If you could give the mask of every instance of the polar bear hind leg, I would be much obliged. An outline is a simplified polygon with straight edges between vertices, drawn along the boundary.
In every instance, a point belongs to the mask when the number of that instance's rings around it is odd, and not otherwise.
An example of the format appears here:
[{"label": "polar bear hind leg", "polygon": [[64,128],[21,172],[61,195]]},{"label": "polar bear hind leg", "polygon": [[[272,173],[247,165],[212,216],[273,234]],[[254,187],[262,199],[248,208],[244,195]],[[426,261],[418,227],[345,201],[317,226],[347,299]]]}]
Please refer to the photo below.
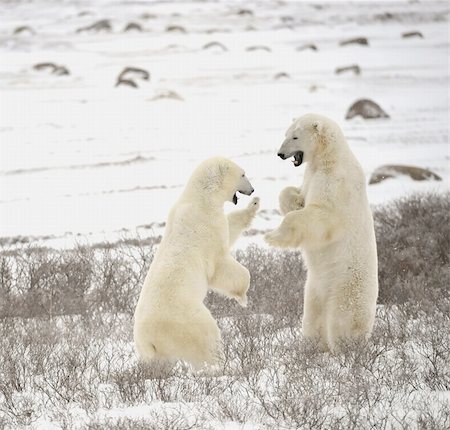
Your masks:
[{"label": "polar bear hind leg", "polygon": [[186,333],[187,337],[184,343],[184,358],[194,364],[196,368],[202,367],[205,363],[212,365],[219,363],[222,357],[222,344],[220,331],[215,320],[213,318],[205,306],[204,311],[193,321],[189,321],[190,327],[188,333]]},{"label": "polar bear hind leg", "polygon": [[315,340],[319,342],[319,346],[322,350],[326,350],[327,348],[326,325],[324,305],[314,289],[311,285],[313,284],[308,280],[305,286],[304,295],[304,308],[302,322],[302,333],[305,338]]},{"label": "polar bear hind leg", "polygon": [[151,323],[145,321],[142,326],[148,330],[148,335],[135,336],[136,347],[139,355],[144,361],[149,362],[153,360],[164,359],[172,359],[172,358],[185,360],[194,364],[194,366],[200,367],[205,363],[213,364],[219,361],[221,356],[221,338],[219,329],[216,322],[211,315],[208,309],[202,304],[200,308],[189,312],[190,315],[184,320],[178,319],[158,320]]},{"label": "polar bear hind leg", "polygon": [[359,297],[355,295],[350,303],[345,293],[340,299],[334,302],[329,302],[327,310],[326,319],[327,340],[330,350],[334,351],[338,351],[348,342],[359,342],[367,340],[370,336],[373,327],[374,315],[362,305]]}]

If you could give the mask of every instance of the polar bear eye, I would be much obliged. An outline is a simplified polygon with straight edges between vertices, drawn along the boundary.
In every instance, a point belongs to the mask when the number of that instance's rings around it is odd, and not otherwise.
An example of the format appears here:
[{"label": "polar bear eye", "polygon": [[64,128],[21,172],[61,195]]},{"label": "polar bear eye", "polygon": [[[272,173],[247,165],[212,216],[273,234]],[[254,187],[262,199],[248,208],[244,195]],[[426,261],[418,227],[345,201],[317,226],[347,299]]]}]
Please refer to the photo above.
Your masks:
[{"label": "polar bear eye", "polygon": [[246,174],[242,174],[242,177],[246,176],[244,175]]},{"label": "polar bear eye", "polygon": [[299,138],[297,137],[293,137],[293,140],[297,140]]}]

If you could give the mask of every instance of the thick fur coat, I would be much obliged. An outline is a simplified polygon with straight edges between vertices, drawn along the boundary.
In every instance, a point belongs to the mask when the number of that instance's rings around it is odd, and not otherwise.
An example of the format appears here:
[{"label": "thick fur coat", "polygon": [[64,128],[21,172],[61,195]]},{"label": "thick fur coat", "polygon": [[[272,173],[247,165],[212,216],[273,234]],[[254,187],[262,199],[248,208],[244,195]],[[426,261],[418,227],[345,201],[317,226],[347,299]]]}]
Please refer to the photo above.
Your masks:
[{"label": "thick fur coat", "polygon": [[294,156],[294,163],[297,167],[303,162],[307,163],[303,184],[299,187],[288,187],[280,193],[280,208],[284,218],[280,226],[265,237],[270,246],[301,248],[308,272],[304,293],[304,310],[302,330],[305,337],[318,339],[324,348],[333,350],[339,347],[340,340],[370,336],[374,322],[378,290],[377,253],[372,214],[368,202],[365,176],[359,163],[352,152],[339,126],[330,119],[314,114],[309,114],[295,120],[286,133],[286,138],[279,151],[279,156],[284,159]]},{"label": "thick fur coat", "polygon": [[237,202],[236,191],[250,195],[254,191],[242,169],[230,160],[217,157],[205,161],[194,171],[181,196],[170,212],[163,237],[144,283],[135,312],[134,335],[136,349],[141,359],[148,361],[155,359],[185,360],[197,366],[217,361],[221,353],[221,339],[218,326],[203,302],[209,288],[235,299],[242,305],[246,306],[250,277],[248,270],[232,257],[230,248],[241,232],[249,226],[259,206],[259,200],[254,198],[246,209],[234,212],[226,216],[223,209],[225,201]]}]

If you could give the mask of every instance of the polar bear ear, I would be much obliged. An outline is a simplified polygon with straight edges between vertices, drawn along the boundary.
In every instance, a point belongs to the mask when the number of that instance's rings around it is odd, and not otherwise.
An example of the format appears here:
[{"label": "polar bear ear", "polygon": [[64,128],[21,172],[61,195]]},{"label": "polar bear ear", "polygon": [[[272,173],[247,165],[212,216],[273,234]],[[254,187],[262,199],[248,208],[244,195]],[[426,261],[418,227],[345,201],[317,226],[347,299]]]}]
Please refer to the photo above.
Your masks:
[{"label": "polar bear ear", "polygon": [[220,179],[221,181],[227,175],[230,169],[230,167],[228,163],[222,162],[218,164],[217,168],[217,172]]},{"label": "polar bear ear", "polygon": [[314,120],[312,124],[313,130],[317,133],[321,133],[323,128],[322,123],[321,121],[317,119],[318,120]]}]

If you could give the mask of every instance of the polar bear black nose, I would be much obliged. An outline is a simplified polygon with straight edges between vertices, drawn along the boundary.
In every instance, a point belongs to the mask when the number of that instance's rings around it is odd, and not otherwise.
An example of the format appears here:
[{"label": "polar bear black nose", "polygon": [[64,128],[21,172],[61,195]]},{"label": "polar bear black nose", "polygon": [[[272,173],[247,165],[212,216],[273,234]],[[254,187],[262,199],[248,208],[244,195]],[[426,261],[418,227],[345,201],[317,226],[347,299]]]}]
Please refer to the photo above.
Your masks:
[{"label": "polar bear black nose", "polygon": [[285,157],[284,153],[278,153],[277,155],[282,159],[283,159],[284,161]]}]

